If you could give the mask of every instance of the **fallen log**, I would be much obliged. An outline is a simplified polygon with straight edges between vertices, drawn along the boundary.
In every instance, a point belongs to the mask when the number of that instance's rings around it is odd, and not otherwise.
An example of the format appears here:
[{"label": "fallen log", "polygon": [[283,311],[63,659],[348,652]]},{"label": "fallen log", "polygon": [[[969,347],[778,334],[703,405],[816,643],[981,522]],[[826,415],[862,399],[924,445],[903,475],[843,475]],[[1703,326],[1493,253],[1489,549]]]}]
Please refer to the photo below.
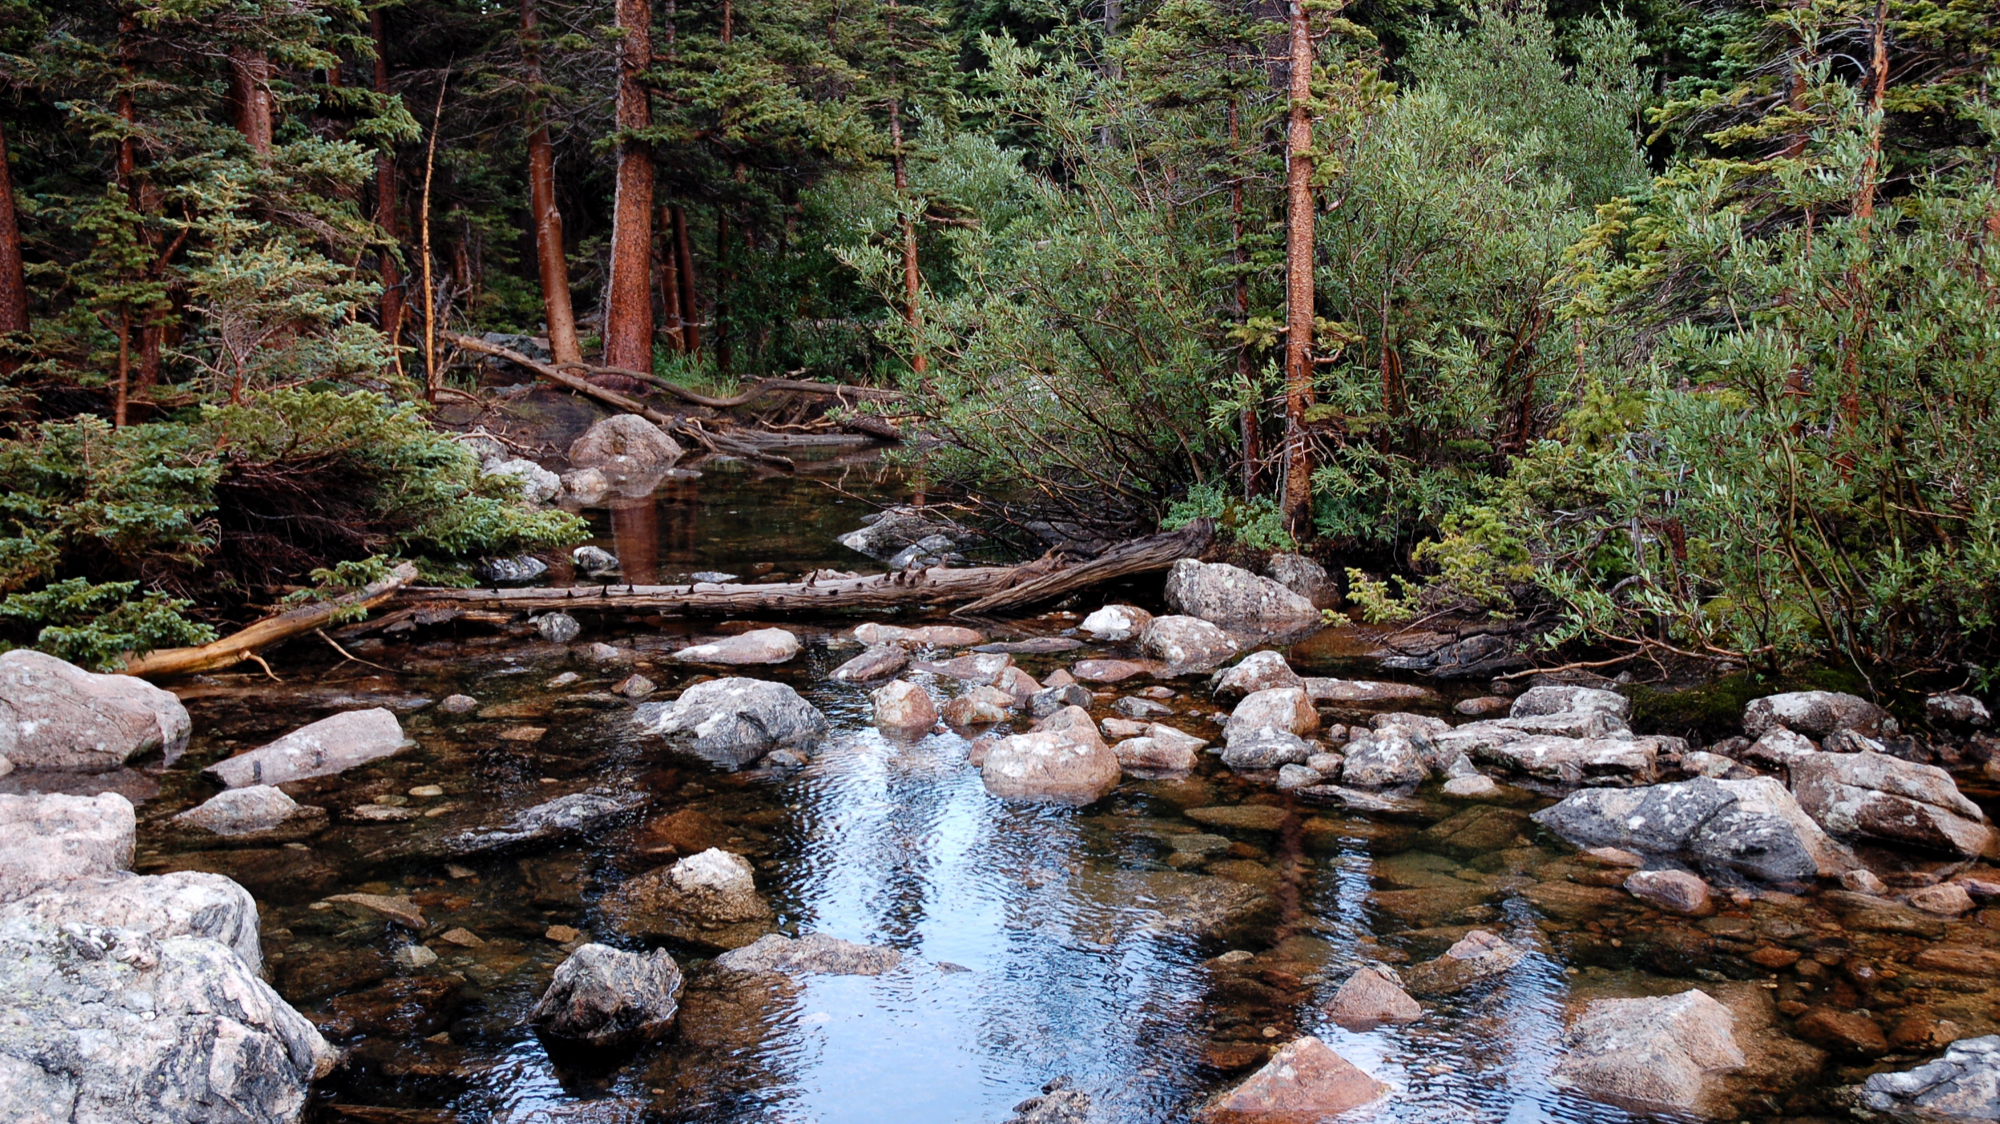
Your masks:
[{"label": "fallen log", "polygon": [[442,603],[531,611],[648,611],[689,615],[772,614],[810,616],[892,609],[963,605],[960,613],[989,611],[993,607],[1016,608],[1117,579],[1166,568],[1179,558],[1197,556],[1213,536],[1211,523],[1202,519],[1180,531],[1133,540],[1093,560],[1073,562],[1051,554],[1021,565],[934,569],[833,580],[751,584],[696,583],[685,586],[640,585],[505,589],[408,588],[397,595],[400,603]]},{"label": "fallen log", "polygon": [[204,645],[160,650],[128,659],[122,673],[142,677],[166,676],[215,670],[256,658],[256,652],[277,642],[322,628],[350,612],[375,608],[391,599],[418,576],[415,566],[406,562],[395,567],[388,576],[334,600],[305,605],[254,623],[240,631]]},{"label": "fallen log", "polygon": [[758,380],[745,390],[734,396],[716,397],[702,394],[655,375],[628,368],[596,366],[584,364],[563,364],[566,369],[580,369],[592,374],[620,375],[649,383],[684,401],[712,409],[726,409],[747,404],[767,394],[786,393],[835,398],[845,404],[849,399],[890,401],[903,399],[903,392],[891,389],[805,381],[782,377],[767,377]]}]

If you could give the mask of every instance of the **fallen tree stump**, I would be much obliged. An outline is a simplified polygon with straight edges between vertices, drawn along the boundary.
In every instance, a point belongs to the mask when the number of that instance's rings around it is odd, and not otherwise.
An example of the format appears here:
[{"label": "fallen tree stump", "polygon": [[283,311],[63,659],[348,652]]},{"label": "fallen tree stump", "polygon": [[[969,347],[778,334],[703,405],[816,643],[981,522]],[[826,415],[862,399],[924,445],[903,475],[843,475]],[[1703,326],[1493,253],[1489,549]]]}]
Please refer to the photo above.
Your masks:
[{"label": "fallen tree stump", "polygon": [[1021,565],[922,570],[835,580],[752,584],[695,583],[685,586],[638,585],[508,589],[407,588],[396,596],[402,604],[451,603],[463,606],[534,611],[610,611],[643,610],[691,615],[761,614],[809,616],[889,609],[961,605],[960,614],[1021,607],[1116,579],[1168,568],[1176,559],[1198,556],[1212,538],[1212,523],[1200,519],[1183,530],[1127,542],[1095,559],[1073,562],[1051,554]]},{"label": "fallen tree stump", "polygon": [[348,613],[373,608],[388,601],[417,577],[415,565],[406,562],[394,568],[389,575],[356,591],[330,601],[310,604],[258,621],[240,631],[204,645],[160,650],[128,659],[122,673],[142,677],[165,676],[215,670],[256,658],[255,652],[280,641],[319,629]]}]

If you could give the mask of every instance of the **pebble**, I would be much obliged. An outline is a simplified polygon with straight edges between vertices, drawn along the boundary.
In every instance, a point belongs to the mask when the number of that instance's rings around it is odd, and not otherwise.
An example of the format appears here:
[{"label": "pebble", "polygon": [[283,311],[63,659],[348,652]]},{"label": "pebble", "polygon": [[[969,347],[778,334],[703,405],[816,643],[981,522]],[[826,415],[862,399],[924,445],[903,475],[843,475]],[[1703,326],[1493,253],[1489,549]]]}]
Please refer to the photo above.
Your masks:
[{"label": "pebble", "polygon": [[444,789],[437,785],[421,785],[408,790],[408,796],[426,799],[444,796]]},{"label": "pebble", "polygon": [[476,877],[476,871],[458,864],[447,864],[445,870],[448,876],[455,880],[462,880]]},{"label": "pebble", "polygon": [[436,964],[439,958],[436,953],[425,945],[414,944],[402,946],[396,950],[392,958],[396,965],[405,970],[420,970]]},{"label": "pebble", "polygon": [[614,692],[631,699],[640,699],[652,694],[657,688],[656,684],[645,676],[635,673],[614,688]]},{"label": "pebble", "polygon": [[545,939],[558,944],[565,944],[578,939],[583,935],[580,931],[570,926],[557,924],[548,928],[544,934]]},{"label": "pebble", "polygon": [[455,927],[441,934],[437,939],[460,947],[471,948],[480,947],[487,942],[463,927]]},{"label": "pebble", "polygon": [[500,731],[496,735],[499,739],[512,742],[529,743],[538,741],[547,733],[547,729],[542,727],[520,726]]},{"label": "pebble", "polygon": [[547,682],[547,686],[552,689],[558,689],[567,687],[580,681],[582,677],[575,671],[565,671],[555,676]]},{"label": "pebble", "polygon": [[452,694],[440,702],[440,708],[447,713],[456,714],[470,713],[479,707],[478,700],[469,695],[459,694]]}]

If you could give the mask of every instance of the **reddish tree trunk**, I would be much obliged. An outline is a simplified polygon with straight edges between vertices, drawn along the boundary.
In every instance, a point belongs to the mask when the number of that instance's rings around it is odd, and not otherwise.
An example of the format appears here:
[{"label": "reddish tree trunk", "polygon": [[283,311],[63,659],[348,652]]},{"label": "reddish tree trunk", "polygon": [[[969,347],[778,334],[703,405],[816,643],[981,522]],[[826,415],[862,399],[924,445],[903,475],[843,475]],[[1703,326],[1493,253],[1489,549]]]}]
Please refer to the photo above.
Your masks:
[{"label": "reddish tree trunk", "polygon": [[[20,234],[6,151],[4,131],[0,131],[0,336],[27,332],[29,325]],[[8,350],[0,350],[0,374],[10,373],[19,365],[16,357]]]},{"label": "reddish tree trunk", "polygon": [[1304,0],[1292,0],[1290,15],[1290,103],[1287,148],[1287,279],[1285,476],[1284,513],[1293,535],[1303,537],[1310,532],[1310,457],[1304,415],[1313,398],[1314,218],[1310,179],[1313,171],[1310,87],[1313,47]]},{"label": "reddish tree trunk", "polygon": [[1870,69],[1871,92],[1868,101],[1868,111],[1872,119],[1868,142],[1868,154],[1864,162],[1854,210],[1857,217],[1868,218],[1873,216],[1880,161],[1882,123],[1879,116],[1882,111],[1888,65],[1885,40],[1886,0],[1877,0],[1873,29],[1873,46]]},{"label": "reddish tree trunk", "polygon": [[[380,298],[379,327],[393,344],[399,340],[405,305],[400,269],[394,249],[385,249],[379,257],[379,273],[383,291]],[[376,154],[376,191],[374,221],[393,242],[401,242],[396,209],[397,179],[393,153],[385,148]],[[383,99],[390,96],[385,17],[380,7],[370,11],[370,23],[375,49],[374,72],[374,90]]]},{"label": "reddish tree trunk", "polygon": [[681,303],[680,313],[685,347],[688,352],[699,351],[702,342],[700,316],[696,294],[696,278],[687,219],[681,205],[676,204],[669,206],[675,253],[675,262],[679,275],[678,291]]},{"label": "reddish tree trunk", "polygon": [[[650,272],[653,207],[654,171],[648,144],[628,136],[618,144],[616,185],[605,313],[604,365],[651,372],[653,335]],[[622,132],[644,129],[651,124],[650,105],[642,74],[651,62],[650,0],[617,0],[617,23],[623,34],[619,47],[620,73],[616,97],[616,126]]]},{"label": "reddish tree trunk", "polygon": [[262,51],[238,50],[231,54],[231,98],[235,113],[235,124],[257,155],[268,156],[271,152],[274,128],[272,98],[269,86],[271,67],[268,56]]},{"label": "reddish tree trunk", "polygon": [[[539,101],[532,94],[529,107],[532,128],[528,140],[530,203],[548,335],[553,361],[558,365],[579,365],[583,362],[577,337],[565,253],[562,218],[556,203],[552,144]],[[520,7],[527,80],[531,87],[539,87],[542,79],[536,16],[533,0],[522,0]]]}]

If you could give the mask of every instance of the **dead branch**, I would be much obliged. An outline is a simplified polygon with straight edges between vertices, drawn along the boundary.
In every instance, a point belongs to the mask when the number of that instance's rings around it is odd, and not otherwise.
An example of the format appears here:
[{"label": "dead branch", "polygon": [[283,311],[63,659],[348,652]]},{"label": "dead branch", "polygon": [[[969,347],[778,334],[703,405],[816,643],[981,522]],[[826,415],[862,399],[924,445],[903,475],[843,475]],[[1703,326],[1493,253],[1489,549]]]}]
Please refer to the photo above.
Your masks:
[{"label": "dead branch", "polygon": [[247,659],[263,664],[256,651],[296,635],[319,630],[342,615],[357,609],[369,609],[384,603],[417,578],[415,565],[403,562],[386,577],[339,598],[325,602],[303,606],[257,622],[236,633],[205,645],[159,650],[128,660],[122,672],[133,676],[154,677],[208,671],[230,666]]}]

